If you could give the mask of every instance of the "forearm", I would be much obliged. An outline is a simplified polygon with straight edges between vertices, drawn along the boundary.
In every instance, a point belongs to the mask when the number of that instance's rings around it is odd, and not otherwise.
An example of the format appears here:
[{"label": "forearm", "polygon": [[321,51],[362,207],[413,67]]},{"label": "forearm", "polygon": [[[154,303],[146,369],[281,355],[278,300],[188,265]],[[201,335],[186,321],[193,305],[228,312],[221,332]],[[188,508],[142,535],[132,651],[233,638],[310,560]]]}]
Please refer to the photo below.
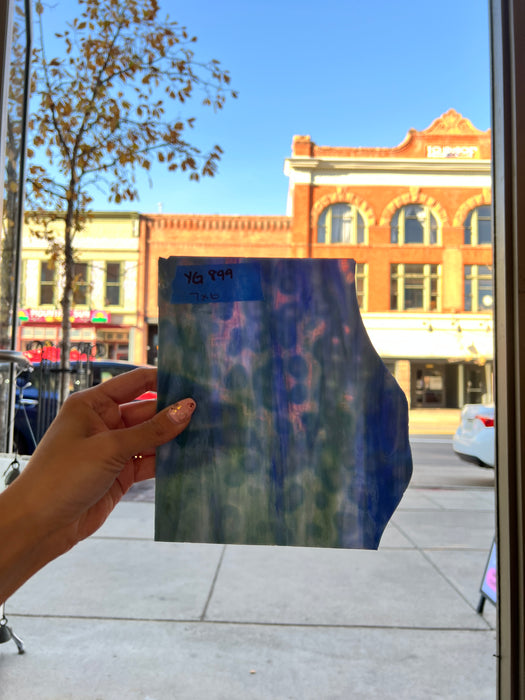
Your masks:
[{"label": "forearm", "polygon": [[193,399],[184,399],[156,414],[154,401],[134,401],[135,397],[156,387],[156,370],[138,369],[69,397],[21,474],[0,496],[0,603],[9,596],[43,566],[95,532],[104,522],[122,496],[135,482],[154,477],[155,448],[179,435],[188,425],[196,405]]},{"label": "forearm", "polygon": [[35,497],[29,498],[27,491],[16,479],[0,496],[0,603],[2,603],[36,572],[50,561],[66,551],[63,539],[51,534],[46,526],[35,515]]}]

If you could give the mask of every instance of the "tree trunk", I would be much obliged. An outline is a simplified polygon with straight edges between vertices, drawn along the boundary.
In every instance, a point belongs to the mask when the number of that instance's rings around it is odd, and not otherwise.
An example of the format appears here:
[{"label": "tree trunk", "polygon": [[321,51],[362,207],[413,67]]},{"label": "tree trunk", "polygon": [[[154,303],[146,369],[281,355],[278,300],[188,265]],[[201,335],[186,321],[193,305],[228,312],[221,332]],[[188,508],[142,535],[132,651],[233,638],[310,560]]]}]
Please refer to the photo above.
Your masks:
[{"label": "tree trunk", "polygon": [[62,315],[62,334],[60,364],[60,377],[59,406],[63,403],[69,394],[69,390],[71,369],[70,361],[71,343],[71,320],[73,289],[73,276],[74,254],[73,247],[74,221],[74,204],[73,199],[69,199],[65,218],[64,239],[64,283],[61,301]]}]

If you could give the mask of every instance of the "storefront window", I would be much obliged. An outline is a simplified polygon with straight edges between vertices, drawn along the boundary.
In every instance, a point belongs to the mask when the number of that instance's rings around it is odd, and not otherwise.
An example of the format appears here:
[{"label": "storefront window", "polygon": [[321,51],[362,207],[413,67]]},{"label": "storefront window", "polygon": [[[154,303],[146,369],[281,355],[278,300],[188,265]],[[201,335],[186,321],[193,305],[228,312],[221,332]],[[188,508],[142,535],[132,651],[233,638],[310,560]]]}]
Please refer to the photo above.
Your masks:
[{"label": "storefront window", "polygon": [[129,360],[129,331],[115,328],[105,330],[99,329],[97,332],[97,345],[103,348],[103,356],[108,359],[115,360]]},{"label": "storefront window", "polygon": [[414,392],[414,396],[412,400],[412,405],[417,408],[428,407],[439,407],[444,405],[445,399],[445,393],[444,372],[443,367],[437,366],[433,364],[423,365],[414,364],[413,370],[415,373]]}]

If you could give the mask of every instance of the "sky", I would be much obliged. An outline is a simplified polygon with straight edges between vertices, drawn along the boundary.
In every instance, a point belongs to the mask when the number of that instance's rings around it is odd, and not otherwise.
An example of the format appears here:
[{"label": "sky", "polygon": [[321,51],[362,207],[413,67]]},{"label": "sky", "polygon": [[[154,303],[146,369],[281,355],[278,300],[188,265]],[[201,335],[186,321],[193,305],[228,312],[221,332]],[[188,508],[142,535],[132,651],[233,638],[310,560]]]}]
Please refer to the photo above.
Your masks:
[{"label": "sky", "polygon": [[217,58],[230,73],[233,87],[239,92],[238,100],[230,100],[218,114],[191,102],[180,117],[196,116],[195,144],[205,150],[218,143],[224,151],[217,175],[194,183],[181,173],[170,173],[160,165],[155,165],[148,176],[139,176],[140,200],[118,206],[108,203],[103,194],[95,194],[94,210],[208,214],[285,215],[289,179],[283,173],[284,160],[289,157],[294,134],[308,134],[317,145],[344,146],[397,146],[411,127],[421,131],[452,107],[483,131],[490,127],[490,49],[488,0],[442,0],[438,3],[415,0],[185,0],[159,0],[163,13],[187,27],[199,39],[194,47],[197,58],[206,59]]}]

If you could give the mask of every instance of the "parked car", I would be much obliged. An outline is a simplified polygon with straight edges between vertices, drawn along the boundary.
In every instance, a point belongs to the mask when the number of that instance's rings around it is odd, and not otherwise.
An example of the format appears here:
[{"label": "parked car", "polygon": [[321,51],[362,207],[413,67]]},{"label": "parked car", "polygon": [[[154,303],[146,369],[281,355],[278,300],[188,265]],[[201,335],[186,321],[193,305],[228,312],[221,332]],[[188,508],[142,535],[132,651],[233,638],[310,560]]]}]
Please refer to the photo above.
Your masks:
[{"label": "parked car", "polygon": [[485,467],[495,467],[495,408],[493,404],[466,404],[462,410],[460,423],[453,437],[453,450],[463,460]]},{"label": "parked car", "polygon": [[[31,454],[58,411],[58,383],[61,372],[59,362],[34,362],[31,368],[20,373],[17,379],[16,408],[14,431],[15,450],[20,454]],[[102,359],[89,362],[71,362],[71,373],[69,379],[69,389],[71,393],[90,386],[95,386],[113,377],[141,366],[132,362]],[[156,398],[156,392],[150,391],[138,396],[137,400]]]}]

